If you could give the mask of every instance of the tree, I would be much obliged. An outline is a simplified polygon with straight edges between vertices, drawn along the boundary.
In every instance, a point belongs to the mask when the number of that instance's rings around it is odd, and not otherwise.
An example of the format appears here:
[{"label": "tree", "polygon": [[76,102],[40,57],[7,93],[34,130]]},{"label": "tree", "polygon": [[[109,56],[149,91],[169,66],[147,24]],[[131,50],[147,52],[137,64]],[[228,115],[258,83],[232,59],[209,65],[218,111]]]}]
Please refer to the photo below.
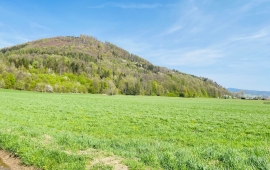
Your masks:
[{"label": "tree", "polygon": [[184,86],[183,85],[179,95],[181,97],[188,97],[188,91],[186,87]]},{"label": "tree", "polygon": [[238,91],[240,98],[244,97],[244,90],[241,90],[239,93]]},{"label": "tree", "polygon": [[6,76],[5,81],[5,87],[9,89],[13,88],[13,87],[15,83],[15,78],[13,74],[11,73],[10,73]]},{"label": "tree", "polygon": [[2,78],[0,82],[0,88],[4,88],[5,86],[5,82],[3,78]]},{"label": "tree", "polygon": [[51,85],[47,84],[45,86],[45,91],[48,92],[53,92],[53,87]]},{"label": "tree", "polygon": [[152,86],[152,94],[150,95],[156,95],[157,93],[158,85],[156,81],[153,81],[151,82]]},{"label": "tree", "polygon": [[112,82],[114,81],[109,81],[108,83],[108,87],[107,94],[109,95],[113,95],[117,94],[117,89],[114,83]]},{"label": "tree", "polygon": [[16,82],[15,85],[15,89],[20,90],[24,90],[24,87],[25,83],[21,80],[20,80]]},{"label": "tree", "polygon": [[32,65],[35,69],[39,68],[39,62],[38,61],[34,61],[32,64]]},{"label": "tree", "polygon": [[2,74],[5,70],[5,65],[4,64],[0,62],[0,74]]},{"label": "tree", "polygon": [[96,94],[94,93],[99,93],[101,89],[101,87],[100,80],[96,77],[94,77],[92,81],[92,86],[90,90],[89,89],[90,92]]},{"label": "tree", "polygon": [[235,98],[240,98],[239,95],[240,97],[239,92],[234,92],[233,95]]}]

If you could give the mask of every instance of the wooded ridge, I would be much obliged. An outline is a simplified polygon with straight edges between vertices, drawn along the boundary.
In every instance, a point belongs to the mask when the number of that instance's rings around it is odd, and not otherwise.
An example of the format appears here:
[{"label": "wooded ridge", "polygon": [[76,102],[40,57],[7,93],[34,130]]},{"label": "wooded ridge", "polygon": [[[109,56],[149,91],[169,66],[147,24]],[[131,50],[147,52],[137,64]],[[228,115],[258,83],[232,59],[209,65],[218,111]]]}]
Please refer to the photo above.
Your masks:
[{"label": "wooded ridge", "polygon": [[168,96],[191,97],[221,97],[226,94],[230,94],[230,92],[210,79],[187,74],[175,70],[171,70],[164,67],[155,66],[148,61],[108,42],[104,43],[90,36],[82,35],[78,37],[71,36],[48,38],[22,44],[6,48],[0,49],[0,88],[23,90],[45,92],[70,93],[105,93],[111,95],[117,94],[134,95],[147,95]]}]

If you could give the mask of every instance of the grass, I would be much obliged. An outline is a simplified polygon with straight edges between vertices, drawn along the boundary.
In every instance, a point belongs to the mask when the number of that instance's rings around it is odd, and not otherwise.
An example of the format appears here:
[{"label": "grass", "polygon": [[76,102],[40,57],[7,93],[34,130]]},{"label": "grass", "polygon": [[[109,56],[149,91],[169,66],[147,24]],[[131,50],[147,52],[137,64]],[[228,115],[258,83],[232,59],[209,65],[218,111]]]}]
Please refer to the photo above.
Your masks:
[{"label": "grass", "polygon": [[[230,100],[218,99],[194,99],[159,97],[125,96],[114,96],[71,94],[56,94],[0,90],[0,148],[10,151],[19,156],[26,165],[32,165],[45,169],[86,169],[91,163],[102,157],[112,157],[126,165],[131,169],[270,169],[270,105],[263,104],[263,101]],[[113,169],[112,165],[99,163],[91,167],[95,169]]]}]

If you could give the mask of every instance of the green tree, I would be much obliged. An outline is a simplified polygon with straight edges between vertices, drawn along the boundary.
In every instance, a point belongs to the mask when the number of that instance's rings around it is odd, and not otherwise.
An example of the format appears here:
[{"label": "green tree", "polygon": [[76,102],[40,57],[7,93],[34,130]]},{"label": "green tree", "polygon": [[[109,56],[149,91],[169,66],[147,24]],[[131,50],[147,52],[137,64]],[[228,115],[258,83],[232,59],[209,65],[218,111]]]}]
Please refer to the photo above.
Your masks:
[{"label": "green tree", "polygon": [[24,90],[24,87],[25,83],[21,80],[17,81],[16,81],[15,85],[15,89],[20,90]]},{"label": "green tree", "polygon": [[156,95],[157,93],[158,85],[156,81],[152,81],[151,84],[152,82],[152,95]]},{"label": "green tree", "polygon": [[35,69],[39,68],[39,62],[38,61],[34,61],[32,65]]},{"label": "green tree", "polygon": [[0,88],[4,88],[5,86],[5,82],[3,78],[1,78],[0,83]]},{"label": "green tree", "polygon": [[90,92],[96,94],[94,93],[99,93],[101,89],[101,85],[100,80],[96,77],[94,77],[92,81],[92,87],[90,87]]},{"label": "green tree", "polygon": [[109,95],[113,95],[117,94],[117,89],[114,83],[112,82],[114,81],[109,81],[108,84],[107,94]]},{"label": "green tree", "polygon": [[5,87],[9,89],[13,88],[14,85],[16,81],[14,75],[12,73],[8,73],[8,74],[5,79]]},{"label": "green tree", "polygon": [[4,63],[1,63],[0,61],[0,74],[1,74],[5,71],[5,67]]}]

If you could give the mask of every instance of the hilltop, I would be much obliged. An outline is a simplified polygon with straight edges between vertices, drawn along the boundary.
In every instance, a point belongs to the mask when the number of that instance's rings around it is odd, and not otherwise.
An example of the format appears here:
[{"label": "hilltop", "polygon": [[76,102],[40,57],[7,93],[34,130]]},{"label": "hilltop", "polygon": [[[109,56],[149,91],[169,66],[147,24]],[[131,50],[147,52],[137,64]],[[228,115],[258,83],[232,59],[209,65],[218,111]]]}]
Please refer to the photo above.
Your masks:
[{"label": "hilltop", "polygon": [[226,94],[230,94],[230,92],[212,80],[203,77],[199,77],[163,67],[153,65],[148,61],[117,46],[108,42],[102,42],[90,36],[82,35],[78,37],[73,36],[46,38],[6,48],[0,49],[0,88],[46,92],[81,93],[106,93],[112,95],[116,94],[135,95],[179,96],[182,97],[221,97]]}]

